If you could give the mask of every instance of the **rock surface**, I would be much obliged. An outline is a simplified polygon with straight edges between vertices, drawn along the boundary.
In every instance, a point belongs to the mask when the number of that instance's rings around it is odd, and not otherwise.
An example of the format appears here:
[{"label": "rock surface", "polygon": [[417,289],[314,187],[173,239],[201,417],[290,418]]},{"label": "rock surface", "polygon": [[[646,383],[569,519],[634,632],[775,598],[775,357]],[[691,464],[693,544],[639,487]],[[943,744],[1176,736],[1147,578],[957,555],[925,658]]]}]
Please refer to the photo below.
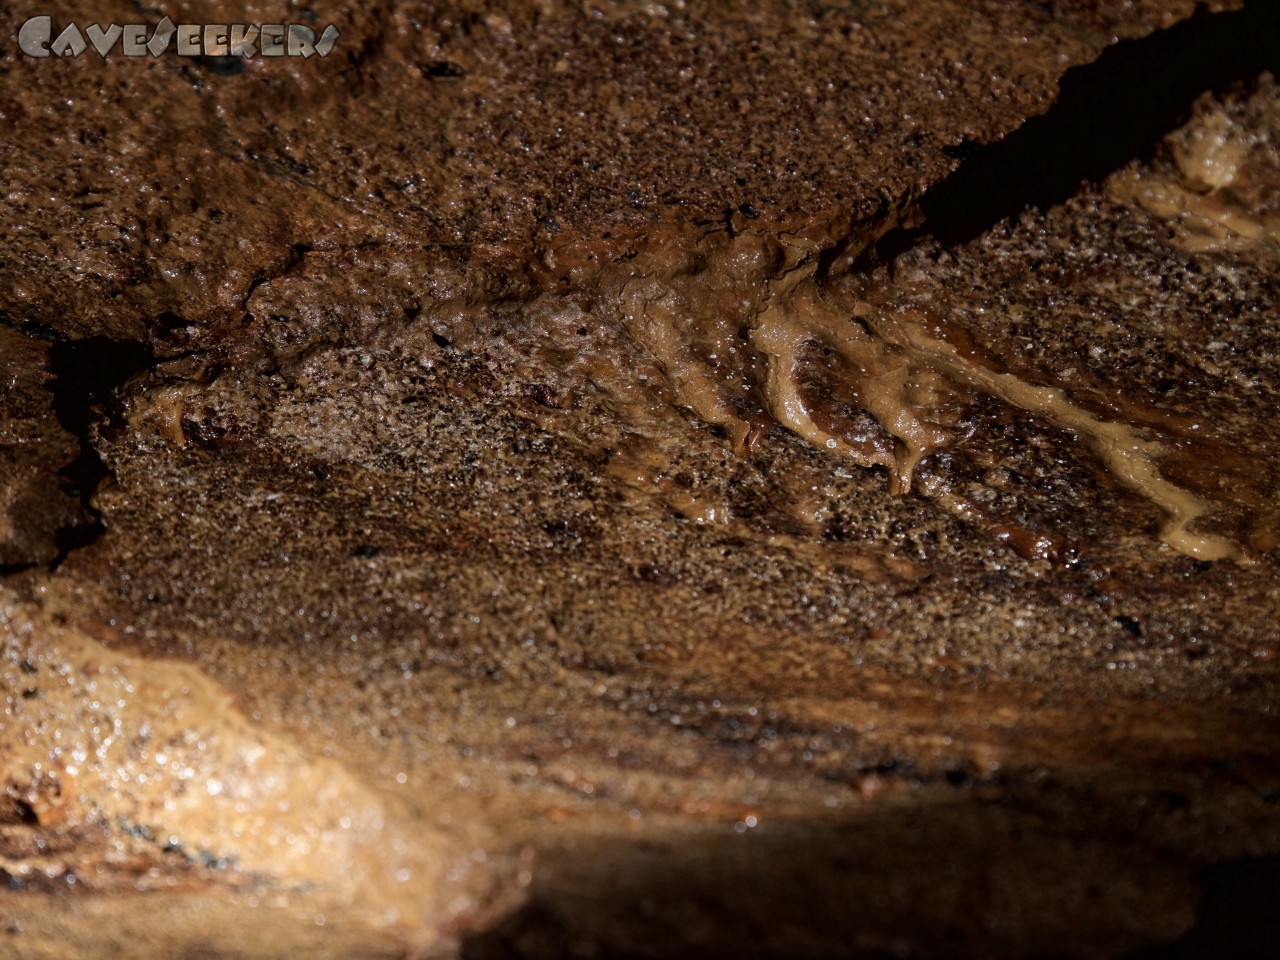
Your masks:
[{"label": "rock surface", "polygon": [[[873,3],[715,4],[617,3],[218,5],[227,21],[335,23],[343,36],[327,58],[26,58],[6,44],[0,64],[4,204],[0,277],[0,872],[0,945],[21,957],[784,956],[1189,956],[1200,945],[1251,950],[1249,916],[1213,904],[1258,902],[1280,869],[1278,682],[1280,111],[1266,5]],[[137,22],[138,7],[120,2],[62,15],[79,23]],[[205,23],[208,6],[189,2],[145,17]],[[1080,129],[1121,156],[1075,144]]]}]

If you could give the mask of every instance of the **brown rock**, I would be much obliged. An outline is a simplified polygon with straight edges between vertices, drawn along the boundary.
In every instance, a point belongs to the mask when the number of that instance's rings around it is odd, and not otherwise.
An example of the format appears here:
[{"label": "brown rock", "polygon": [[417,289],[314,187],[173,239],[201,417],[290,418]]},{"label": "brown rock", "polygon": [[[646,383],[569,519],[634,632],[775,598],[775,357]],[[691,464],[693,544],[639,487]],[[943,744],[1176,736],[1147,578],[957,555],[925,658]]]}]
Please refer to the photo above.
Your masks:
[{"label": "brown rock", "polygon": [[0,569],[14,570],[49,563],[57,557],[59,533],[85,521],[78,498],[68,489],[72,482],[62,474],[79,455],[79,443],[60,425],[48,383],[49,344],[0,325],[0,368],[3,372],[5,389],[0,408]]},{"label": "brown rock", "polygon": [[[1193,3],[965,5],[938,3],[683,6],[633,3],[380,5],[321,11],[343,34],[327,58],[6,60],[0,80],[6,187],[0,364],[5,380],[0,523],[7,574],[0,586],[0,868],[10,880],[0,931],[27,956],[219,956],[1121,956],[1174,941],[1195,926],[1205,883],[1266,886],[1280,850],[1276,763],[1277,468],[1275,323],[1280,122],[1275,82],[1256,61],[1267,11],[1192,13]],[[1117,163],[1050,171],[1079,124],[1131,151]],[[1180,83],[1205,96],[1141,148],[1124,128],[1190,107]],[[1097,91],[1146,71],[1153,87],[1110,109]],[[85,505],[58,479],[75,460],[96,484]],[[219,17],[272,23],[283,7],[233,4]],[[1050,185],[999,170],[1030,155]],[[93,16],[129,23],[137,8],[120,3]],[[208,16],[192,4],[168,11],[178,23]]]}]

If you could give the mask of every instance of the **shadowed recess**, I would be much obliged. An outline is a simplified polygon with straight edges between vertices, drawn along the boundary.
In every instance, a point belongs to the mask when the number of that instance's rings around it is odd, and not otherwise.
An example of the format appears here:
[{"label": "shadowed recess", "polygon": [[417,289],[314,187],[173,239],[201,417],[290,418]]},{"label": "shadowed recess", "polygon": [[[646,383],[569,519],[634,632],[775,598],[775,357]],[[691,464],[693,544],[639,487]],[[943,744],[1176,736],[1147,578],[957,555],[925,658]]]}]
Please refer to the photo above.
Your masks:
[{"label": "shadowed recess", "polygon": [[1141,39],[1117,42],[1092,63],[1066,71],[1054,106],[993,145],[963,144],[946,152],[965,159],[951,175],[924,195],[919,206],[925,220],[919,228],[890,230],[875,246],[879,260],[890,261],[928,234],[948,245],[963,244],[1027,207],[1046,209],[1066,201],[1084,181],[1099,181],[1131,161],[1149,157],[1160,139],[1186,121],[1193,101],[1204,92],[1218,92],[1265,71],[1280,72],[1280,5],[1271,0],[1256,0],[1237,13],[1211,14],[1201,9],[1192,18]]},{"label": "shadowed recess", "polygon": [[94,542],[104,531],[100,513],[90,503],[93,493],[108,471],[92,442],[91,429],[120,385],[155,362],[151,351],[143,344],[98,336],[77,340],[54,341],[49,351],[50,388],[53,393],[55,414],[61,426],[79,441],[80,451],[77,457],[60,472],[60,479],[67,492],[79,498],[84,508],[80,522],[62,528],[57,535],[57,556],[51,566],[56,569],[71,551]]}]

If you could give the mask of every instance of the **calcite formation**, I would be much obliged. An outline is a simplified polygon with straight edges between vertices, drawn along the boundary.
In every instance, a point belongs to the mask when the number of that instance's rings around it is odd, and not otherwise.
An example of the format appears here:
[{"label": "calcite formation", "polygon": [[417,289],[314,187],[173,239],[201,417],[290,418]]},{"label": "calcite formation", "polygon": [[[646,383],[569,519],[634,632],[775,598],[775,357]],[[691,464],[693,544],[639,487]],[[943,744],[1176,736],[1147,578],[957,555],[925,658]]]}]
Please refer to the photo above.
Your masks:
[{"label": "calcite formation", "polygon": [[[1270,933],[1244,908],[1275,890],[1280,850],[1278,684],[1280,113],[1271,5],[1163,0],[1098,4],[466,2],[443,4],[164,3],[144,16],[180,24],[332,23],[338,35],[326,56],[26,56],[14,39],[39,6],[14,4],[0,58],[0,692],[0,954],[24,957],[1119,956],[1251,951]],[[134,3],[59,10],[58,23],[138,23]]]}]

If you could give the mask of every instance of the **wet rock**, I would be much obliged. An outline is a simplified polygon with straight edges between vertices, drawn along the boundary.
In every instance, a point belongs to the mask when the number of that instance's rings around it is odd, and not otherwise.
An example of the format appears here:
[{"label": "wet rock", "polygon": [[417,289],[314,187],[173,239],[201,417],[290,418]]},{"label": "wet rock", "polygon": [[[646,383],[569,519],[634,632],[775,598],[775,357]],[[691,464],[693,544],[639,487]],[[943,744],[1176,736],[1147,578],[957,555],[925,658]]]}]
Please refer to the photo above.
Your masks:
[{"label": "wet rock", "polygon": [[[0,875],[13,889],[0,922],[31,956],[289,956],[834,955],[1119,955],[1177,939],[1194,926],[1203,867],[1280,851],[1276,766],[1275,276],[1276,84],[1242,56],[1237,86],[1218,83],[1218,55],[1193,56],[1185,113],[1052,196],[1015,191],[951,217],[942,202],[1042,113],[1041,152],[1070,146],[1055,107],[1174,44],[1254,33],[1262,7],[1196,14],[1191,2],[993,7],[938,3],[723,4],[704,14],[665,4],[427,4],[326,9],[342,36],[326,58],[249,58],[232,74],[173,57],[4,61],[0,98],[6,140],[0,453],[0,545],[9,552],[0,598]],[[117,3],[97,15],[131,22],[137,8]]]}]

